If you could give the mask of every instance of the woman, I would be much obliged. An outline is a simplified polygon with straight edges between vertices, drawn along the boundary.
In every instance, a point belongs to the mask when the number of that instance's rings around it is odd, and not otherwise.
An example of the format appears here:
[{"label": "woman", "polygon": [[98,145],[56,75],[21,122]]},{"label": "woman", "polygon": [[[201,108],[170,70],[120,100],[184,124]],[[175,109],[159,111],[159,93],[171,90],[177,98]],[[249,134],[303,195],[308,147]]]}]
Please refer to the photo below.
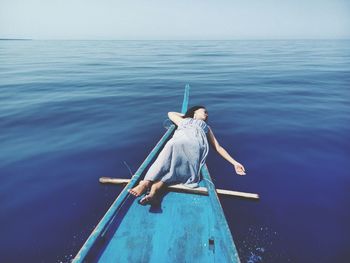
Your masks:
[{"label": "woman", "polygon": [[175,112],[168,112],[169,119],[178,126],[172,138],[166,144],[155,161],[149,169],[143,181],[140,182],[139,185],[129,190],[130,193],[135,196],[140,196],[150,189],[150,192],[143,197],[139,202],[143,205],[156,202],[158,192],[167,185],[181,183],[189,187],[197,187],[200,180],[200,171],[202,166],[205,162],[209,148],[207,138],[219,155],[220,155],[234,166],[235,170],[238,175],[245,175],[245,170],[242,164],[233,159],[225,149],[220,145],[215,137],[213,132],[206,122],[208,118],[208,113],[205,107],[201,106],[194,106],[187,111],[185,115]]}]

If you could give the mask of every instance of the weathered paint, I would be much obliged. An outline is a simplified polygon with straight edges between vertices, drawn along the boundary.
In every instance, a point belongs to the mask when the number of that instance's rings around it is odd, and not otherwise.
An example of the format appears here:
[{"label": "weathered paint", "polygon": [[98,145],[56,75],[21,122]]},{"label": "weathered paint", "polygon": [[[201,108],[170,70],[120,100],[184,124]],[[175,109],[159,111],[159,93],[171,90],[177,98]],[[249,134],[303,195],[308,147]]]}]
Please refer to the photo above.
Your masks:
[{"label": "weathered paint", "polygon": [[[224,233],[218,228],[222,222],[217,220],[217,216],[211,204],[208,196],[202,195],[190,195],[182,193],[169,192],[164,196],[160,208],[153,210],[148,206],[140,206],[136,201],[130,206],[127,213],[120,224],[115,227],[112,227],[110,236],[106,238],[104,250],[99,256],[97,262],[119,262],[123,263],[156,262],[239,262],[234,260],[235,254],[230,247],[231,243],[226,243]],[[210,248],[210,239],[214,240],[214,244]]]},{"label": "weathered paint", "polygon": [[213,232],[219,235],[219,239],[221,243],[225,244],[225,253],[228,257],[228,261],[222,261],[225,262],[240,262],[239,256],[232,237],[228,224],[225,217],[224,212],[221,205],[213,183],[208,170],[206,163],[201,170],[202,177],[208,190],[210,203],[216,218],[215,222],[212,226]]},{"label": "weathered paint", "polygon": [[[137,183],[145,169],[154,158],[174,130],[175,126],[171,126],[134,175],[129,183],[119,195],[76,256],[73,262],[126,262],[130,263],[151,262],[239,262],[237,252],[213,184],[206,166],[201,169],[203,179],[200,186],[208,189],[209,195],[200,195],[171,192],[166,193],[159,207],[142,206],[135,202],[141,198],[133,198],[127,191]],[[183,114],[188,107],[189,85],[186,85],[182,110]]]},{"label": "weathered paint", "polygon": [[[155,157],[171,135],[175,129],[175,125],[171,125],[167,131],[160,140],[147,157],[132,177],[130,181],[127,185],[122,191],[101,220],[82,247],[72,262],[76,263],[79,262],[84,262],[84,260],[92,249],[92,247],[95,243],[99,236],[105,232],[109,226],[111,221],[119,208],[122,206],[125,200],[129,195],[128,190],[135,186],[138,181],[139,181],[140,177],[149,164],[153,161]],[[185,113],[188,107],[189,95],[189,91],[190,87],[187,83],[185,89],[181,112]]]}]

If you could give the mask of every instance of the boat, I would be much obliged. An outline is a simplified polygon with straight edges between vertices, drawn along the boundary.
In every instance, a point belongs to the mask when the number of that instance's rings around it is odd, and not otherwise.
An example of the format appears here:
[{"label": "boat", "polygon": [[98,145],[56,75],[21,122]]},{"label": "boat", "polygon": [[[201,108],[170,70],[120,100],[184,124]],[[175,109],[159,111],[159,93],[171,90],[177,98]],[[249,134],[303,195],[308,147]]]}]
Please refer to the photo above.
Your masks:
[{"label": "boat", "polygon": [[[117,262],[126,263],[154,262],[158,263],[167,262],[212,262],[229,263],[241,262],[215,188],[206,164],[202,165],[200,187],[204,191],[199,191],[179,187],[169,188],[162,199],[160,207],[155,209],[151,206],[142,206],[137,201],[142,197],[134,197],[127,191],[134,187],[141,180],[150,164],[154,161],[157,155],[176,129],[175,125],[172,124],[131,178],[123,181],[126,185],[105,214],[72,261],[73,263],[88,262]],[[181,112],[185,113],[188,107],[190,86],[186,84]]]}]

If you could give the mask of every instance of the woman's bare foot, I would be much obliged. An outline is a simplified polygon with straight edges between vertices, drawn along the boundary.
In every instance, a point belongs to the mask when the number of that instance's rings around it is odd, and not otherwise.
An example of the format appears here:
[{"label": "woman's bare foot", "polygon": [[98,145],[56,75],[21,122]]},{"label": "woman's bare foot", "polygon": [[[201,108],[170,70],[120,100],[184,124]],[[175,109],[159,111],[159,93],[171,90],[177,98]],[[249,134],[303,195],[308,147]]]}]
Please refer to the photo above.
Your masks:
[{"label": "woman's bare foot", "polygon": [[158,203],[158,200],[154,195],[148,194],[146,195],[142,198],[139,200],[139,204],[144,205],[150,204],[153,205]]},{"label": "woman's bare foot", "polygon": [[164,189],[166,185],[161,181],[160,181],[153,183],[149,194],[146,195],[138,201],[142,205],[150,204],[153,205],[158,205],[159,203],[158,194]]},{"label": "woman's bare foot", "polygon": [[148,188],[150,187],[151,183],[150,181],[140,181],[139,185],[138,185],[135,187],[129,190],[129,193],[137,197],[140,196],[147,191]]}]

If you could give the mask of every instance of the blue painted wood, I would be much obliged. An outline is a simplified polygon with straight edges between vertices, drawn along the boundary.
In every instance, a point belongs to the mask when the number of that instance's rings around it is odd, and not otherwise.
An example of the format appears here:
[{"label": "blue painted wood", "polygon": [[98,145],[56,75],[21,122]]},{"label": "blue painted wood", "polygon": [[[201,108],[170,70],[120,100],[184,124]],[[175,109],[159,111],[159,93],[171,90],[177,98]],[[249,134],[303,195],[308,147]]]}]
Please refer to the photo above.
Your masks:
[{"label": "blue painted wood", "polygon": [[[110,228],[110,234],[106,239],[104,249],[95,261],[99,262],[118,262],[125,263],[152,262],[224,262],[239,262],[237,253],[228,229],[226,220],[222,217],[218,216],[217,209],[213,206],[209,196],[205,195],[198,195],[170,192],[165,195],[162,201],[160,210],[153,210],[148,206],[140,206],[137,202],[133,202],[129,208],[121,223]],[[201,184],[204,186],[205,182]]]},{"label": "blue painted wood", "polygon": [[[175,125],[171,125],[170,127],[160,140],[147,157],[132,177],[130,181],[122,191],[101,220],[82,247],[72,262],[78,263],[79,262],[84,262],[84,260],[92,250],[92,248],[96,241],[100,236],[105,234],[111,224],[112,219],[114,218],[117,212],[121,207],[129,195],[128,190],[135,186],[139,179],[142,174],[147,167],[154,159],[171,135],[175,129]],[[182,114],[188,108],[189,92],[190,86],[187,84],[185,88],[184,97],[182,105]]]},{"label": "blue painted wood", "polygon": [[227,222],[221,205],[217,194],[215,186],[212,181],[211,177],[206,164],[201,168],[201,173],[204,183],[208,190],[208,196],[212,210],[215,215],[215,219],[211,225],[211,233],[214,240],[219,240],[226,245],[222,247],[225,250],[221,252],[226,255],[226,257],[230,260],[226,262],[240,262],[239,257]]},{"label": "blue painted wood", "polygon": [[181,113],[185,114],[188,108],[189,97],[190,85],[188,84],[187,83],[185,87],[184,98],[182,106]]},{"label": "blue painted wood", "polygon": [[[135,198],[128,194],[127,190],[135,185],[151,159],[157,154],[160,148],[169,137],[169,130],[174,131],[174,126],[172,126],[139,168],[129,184],[125,188],[112,205],[88,239],[73,261],[74,262],[119,262],[123,263],[158,262],[239,262],[239,258],[221,206],[207,168],[205,165],[201,171],[203,179],[199,185],[208,188],[209,195],[198,195],[185,193],[167,192],[161,203],[161,207],[156,208],[148,206],[141,206],[137,202],[141,197]],[[181,112],[183,113],[187,110],[189,97],[189,86],[186,85],[184,98]]]}]

